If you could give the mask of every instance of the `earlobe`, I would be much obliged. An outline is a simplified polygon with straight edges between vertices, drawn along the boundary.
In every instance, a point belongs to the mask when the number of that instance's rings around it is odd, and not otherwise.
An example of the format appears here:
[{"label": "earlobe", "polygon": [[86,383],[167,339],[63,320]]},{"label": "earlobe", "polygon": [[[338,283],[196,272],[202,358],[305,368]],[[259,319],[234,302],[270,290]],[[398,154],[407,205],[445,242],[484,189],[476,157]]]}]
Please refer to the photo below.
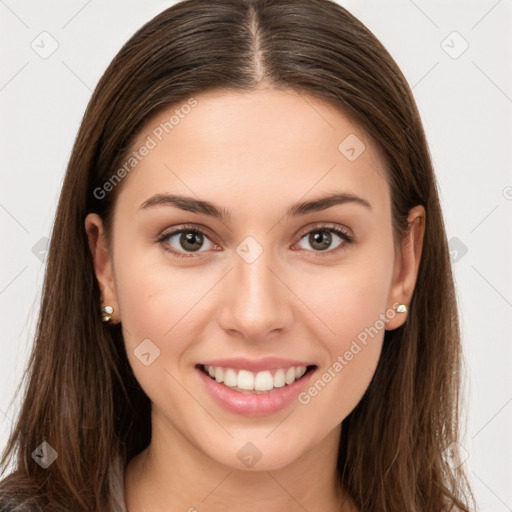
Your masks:
[{"label": "earlobe", "polygon": [[388,301],[388,307],[397,311],[396,307],[390,306],[393,304],[405,305],[405,310],[400,311],[386,322],[386,330],[392,330],[401,326],[406,320],[409,307],[416,284],[423,246],[426,216],[425,211],[423,206],[419,205],[411,209],[408,216],[408,230],[401,243],[400,248],[400,252],[397,256],[394,271],[393,280]]},{"label": "earlobe", "polygon": [[[98,316],[102,316],[102,308],[107,306],[111,307],[114,312],[118,310],[114,283],[114,279],[112,261],[105,234],[101,217],[98,214],[92,213],[87,215],[85,222],[85,228],[92,257],[96,277],[101,294],[101,304],[98,305]],[[114,320],[110,314],[110,318]]]}]

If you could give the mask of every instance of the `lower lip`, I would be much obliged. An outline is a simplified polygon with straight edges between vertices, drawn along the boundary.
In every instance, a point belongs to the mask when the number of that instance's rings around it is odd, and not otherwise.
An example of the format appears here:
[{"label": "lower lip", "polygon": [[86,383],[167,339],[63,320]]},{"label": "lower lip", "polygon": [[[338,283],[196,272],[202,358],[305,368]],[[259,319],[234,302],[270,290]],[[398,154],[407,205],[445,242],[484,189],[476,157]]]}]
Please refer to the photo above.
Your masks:
[{"label": "lower lip", "polygon": [[196,370],[204,383],[207,390],[215,401],[225,409],[233,413],[251,416],[262,416],[276,413],[284,409],[293,402],[301,391],[303,391],[315,370],[307,372],[303,377],[291,384],[280,388],[275,388],[267,393],[255,394],[243,393],[235,391],[218,382],[205,374],[203,370],[196,367]]}]

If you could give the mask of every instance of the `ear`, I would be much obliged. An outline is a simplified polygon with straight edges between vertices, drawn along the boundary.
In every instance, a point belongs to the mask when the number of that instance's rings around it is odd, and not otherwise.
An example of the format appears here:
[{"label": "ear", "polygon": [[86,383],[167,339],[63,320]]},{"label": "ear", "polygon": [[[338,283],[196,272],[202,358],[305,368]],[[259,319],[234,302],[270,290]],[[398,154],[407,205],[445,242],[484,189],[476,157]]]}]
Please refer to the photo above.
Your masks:
[{"label": "ear", "polygon": [[[110,315],[111,319],[110,323],[116,323],[116,317],[119,318],[119,313],[117,300],[115,290],[115,285],[111,255],[107,243],[104,231],[102,219],[98,214],[92,213],[87,215],[85,222],[85,228],[88,238],[89,246],[93,259],[95,272],[101,294],[101,307],[106,306],[113,306],[114,312]],[[101,310],[97,313],[101,316]]]},{"label": "ear", "polygon": [[404,324],[407,316],[407,312],[402,313],[396,312],[396,308],[398,304],[404,304],[408,309],[412,298],[417,278],[422,251],[426,217],[425,211],[423,206],[419,205],[411,209],[408,216],[408,230],[400,245],[400,250],[396,255],[392,282],[388,299],[388,310],[395,310],[395,315],[386,321],[386,330],[393,330]]}]

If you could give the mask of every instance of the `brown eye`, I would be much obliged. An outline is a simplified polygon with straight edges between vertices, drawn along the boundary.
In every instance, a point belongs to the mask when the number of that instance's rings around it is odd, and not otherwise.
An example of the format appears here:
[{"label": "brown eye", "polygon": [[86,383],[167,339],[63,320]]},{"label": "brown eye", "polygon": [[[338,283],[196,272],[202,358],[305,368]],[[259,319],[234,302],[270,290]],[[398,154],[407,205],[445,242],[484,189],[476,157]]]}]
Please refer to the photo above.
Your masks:
[{"label": "brown eye", "polygon": [[[353,242],[353,238],[349,234],[337,227],[320,227],[308,232],[301,238],[301,243],[304,239],[310,248],[302,246],[305,249],[320,253],[325,252],[331,254],[343,248],[348,243]],[[334,242],[337,245],[332,249]]]},{"label": "brown eye", "polygon": [[190,257],[194,255],[186,253],[205,252],[200,250],[204,247],[206,241],[211,245],[206,247],[206,249],[211,249],[214,245],[203,231],[196,228],[183,228],[164,234],[159,240],[165,250],[179,257]]},{"label": "brown eye", "polygon": [[201,233],[197,232],[187,231],[182,231],[180,235],[178,242],[182,248],[188,251],[198,251],[203,243],[204,237]]},{"label": "brown eye", "polygon": [[325,229],[321,231],[317,231],[312,233],[308,235],[308,241],[313,248],[322,251],[328,249],[332,242],[333,237],[331,233]]}]

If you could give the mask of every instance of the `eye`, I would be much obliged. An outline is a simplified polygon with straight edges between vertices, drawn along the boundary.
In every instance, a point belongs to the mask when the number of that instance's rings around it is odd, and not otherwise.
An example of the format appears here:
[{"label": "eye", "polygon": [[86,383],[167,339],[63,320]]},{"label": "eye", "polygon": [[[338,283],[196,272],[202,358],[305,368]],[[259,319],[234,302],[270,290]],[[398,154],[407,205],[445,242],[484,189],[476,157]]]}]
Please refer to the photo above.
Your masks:
[{"label": "eye", "polygon": [[[163,235],[158,240],[165,251],[169,252],[178,257],[185,258],[194,257],[194,253],[201,252],[202,247],[206,250],[211,249],[218,250],[219,246],[213,243],[205,230],[195,227],[180,226],[181,227]],[[318,253],[319,256],[329,255],[343,249],[345,245],[354,242],[354,238],[349,233],[337,226],[329,224],[316,227],[302,235],[301,240],[305,239],[308,244],[312,247],[313,252]],[[341,241],[334,250],[327,251],[332,244],[336,237]],[[203,246],[207,240],[207,247]]]},{"label": "eye", "polygon": [[[322,256],[336,252],[343,249],[346,244],[350,244],[354,241],[353,237],[346,231],[334,225],[325,225],[323,226],[318,226],[316,229],[308,231],[301,239],[301,243],[303,240],[312,247],[312,250]],[[320,254],[328,250],[337,237],[341,241],[334,250],[330,250],[325,254]]]},{"label": "eye", "polygon": [[210,240],[205,231],[195,227],[181,227],[181,228],[165,234],[158,240],[162,245],[165,250],[179,257],[187,258],[188,257],[193,257],[193,254],[187,254],[187,252],[193,253],[198,252],[205,252],[200,250],[207,240],[208,242],[206,249],[211,249],[217,246]]}]

